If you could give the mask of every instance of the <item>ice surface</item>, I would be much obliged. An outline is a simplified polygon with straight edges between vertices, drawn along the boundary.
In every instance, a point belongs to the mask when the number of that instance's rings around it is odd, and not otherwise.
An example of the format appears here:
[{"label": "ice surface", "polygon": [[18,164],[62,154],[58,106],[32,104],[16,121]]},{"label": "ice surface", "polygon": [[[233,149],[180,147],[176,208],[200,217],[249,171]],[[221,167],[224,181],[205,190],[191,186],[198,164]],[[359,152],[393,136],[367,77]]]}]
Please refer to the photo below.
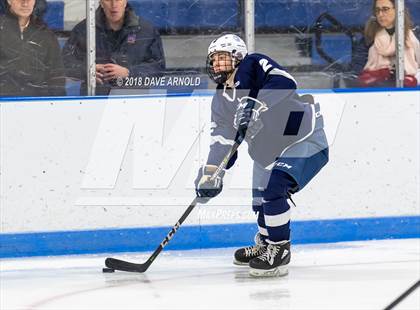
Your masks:
[{"label": "ice surface", "polygon": [[[288,277],[259,279],[249,277],[247,267],[239,267],[232,264],[233,249],[220,249],[185,251],[166,251],[160,255],[145,274],[136,274],[120,272],[102,274],[104,255],[27,258],[0,261],[0,306],[1,310],[12,309],[216,309],[382,309],[420,278],[420,239],[408,239],[293,246],[292,259]],[[394,309],[420,309],[420,289],[418,289]],[[113,254],[112,256],[136,262],[144,262],[150,253],[132,254]]]}]

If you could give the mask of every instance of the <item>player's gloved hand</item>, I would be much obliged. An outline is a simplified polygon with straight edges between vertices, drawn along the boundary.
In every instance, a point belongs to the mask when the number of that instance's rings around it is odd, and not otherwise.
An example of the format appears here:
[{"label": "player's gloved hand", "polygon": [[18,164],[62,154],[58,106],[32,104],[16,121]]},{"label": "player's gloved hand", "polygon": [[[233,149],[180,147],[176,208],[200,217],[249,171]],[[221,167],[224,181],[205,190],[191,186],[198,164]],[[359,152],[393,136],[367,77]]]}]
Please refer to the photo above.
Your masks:
[{"label": "player's gloved hand", "polygon": [[222,191],[223,185],[223,179],[225,172],[224,170],[219,173],[221,174],[213,180],[209,180],[218,167],[213,165],[205,165],[199,169],[198,175],[195,181],[196,193],[197,197],[203,198],[199,201],[205,203],[210,199],[217,196]]},{"label": "player's gloved hand", "polygon": [[253,139],[263,127],[263,124],[260,118],[261,113],[267,111],[267,107],[266,104],[254,98],[250,97],[243,97],[240,102],[237,109],[234,119],[234,128],[237,130],[240,137],[249,139]]}]

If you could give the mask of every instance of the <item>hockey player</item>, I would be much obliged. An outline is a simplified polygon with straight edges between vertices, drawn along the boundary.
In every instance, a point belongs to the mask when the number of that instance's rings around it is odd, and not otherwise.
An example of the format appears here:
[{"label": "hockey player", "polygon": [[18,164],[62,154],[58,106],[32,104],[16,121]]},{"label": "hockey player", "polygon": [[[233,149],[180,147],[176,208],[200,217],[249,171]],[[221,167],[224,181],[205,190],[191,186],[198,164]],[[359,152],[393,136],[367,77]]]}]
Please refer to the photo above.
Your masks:
[{"label": "hockey player", "polygon": [[[253,172],[253,209],[257,215],[258,232],[255,238],[255,245],[239,249],[234,253],[234,263],[240,265],[249,265],[251,276],[281,276],[287,274],[291,255],[290,248],[290,196],[303,188],[320,170],[328,161],[328,146],[323,127],[323,122],[318,104],[314,104],[312,97],[307,95],[300,97],[296,92],[297,83],[294,78],[272,59],[262,54],[248,54],[246,45],[241,38],[233,34],[226,34],[212,41],[208,49],[207,66],[208,75],[217,85],[217,90],[212,102],[211,113],[211,145],[206,165],[200,169],[195,182],[197,196],[204,203],[222,191],[224,170],[214,181],[210,178],[229,151],[235,140],[247,141],[249,154],[254,161]],[[226,170],[233,165],[237,157],[237,151],[227,165]]]}]

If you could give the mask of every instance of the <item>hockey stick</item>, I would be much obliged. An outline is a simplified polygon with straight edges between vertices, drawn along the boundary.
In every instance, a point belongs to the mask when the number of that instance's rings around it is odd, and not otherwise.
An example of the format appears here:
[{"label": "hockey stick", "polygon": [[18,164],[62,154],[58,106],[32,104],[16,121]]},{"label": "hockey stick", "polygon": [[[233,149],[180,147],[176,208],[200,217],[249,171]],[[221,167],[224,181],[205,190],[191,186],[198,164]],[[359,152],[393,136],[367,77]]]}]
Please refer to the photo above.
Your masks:
[{"label": "hockey stick", "polygon": [[[181,217],[164,239],[145,263],[133,263],[126,261],[113,258],[106,258],[105,265],[113,271],[117,270],[129,272],[137,272],[142,273],[146,271],[150,266],[163,249],[169,242],[185,220],[189,215],[198,203],[200,202],[201,198],[195,197],[194,199]],[[237,150],[243,139],[239,134],[236,135],[235,141],[229,153],[225,157],[221,163],[213,174],[210,179],[212,181],[216,179],[220,174],[222,170],[226,167],[230,159]]]},{"label": "hockey stick", "polygon": [[392,309],[397,305],[404,299],[420,286],[420,280],[419,280],[404,292],[396,299],[389,305],[383,310],[390,310]]}]

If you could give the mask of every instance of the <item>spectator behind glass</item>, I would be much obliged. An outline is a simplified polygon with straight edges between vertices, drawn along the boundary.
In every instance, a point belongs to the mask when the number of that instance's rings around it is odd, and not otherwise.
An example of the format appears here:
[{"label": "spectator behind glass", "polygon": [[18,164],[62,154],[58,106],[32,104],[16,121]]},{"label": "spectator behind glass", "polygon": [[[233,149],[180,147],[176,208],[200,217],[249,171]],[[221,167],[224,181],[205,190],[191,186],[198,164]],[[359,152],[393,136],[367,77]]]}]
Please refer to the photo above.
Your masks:
[{"label": "spectator behind glass", "polygon": [[[45,14],[47,8],[47,4],[46,0],[37,0],[34,9],[34,14],[38,16],[38,17],[42,19],[44,14]],[[6,1],[8,0],[0,0],[0,15],[4,15],[6,11]]]},{"label": "spectator behind glass", "polygon": [[[136,15],[126,0],[100,0],[100,6],[96,12],[96,95],[107,95],[112,88],[118,87],[116,78],[156,76],[165,69],[165,62],[161,39],[159,34],[153,26]],[[82,80],[81,95],[86,94],[86,19],[75,26],[63,50],[64,61],[68,76],[74,78]]]},{"label": "spectator behind glass", "polygon": [[[376,0],[373,4],[373,10],[374,16],[367,23],[365,27],[365,38],[368,45],[373,44],[369,49],[368,60],[363,70],[358,79],[361,86],[367,87],[372,86],[391,86],[395,84],[396,41],[395,36],[395,28],[396,12],[394,0]],[[410,16],[407,9],[405,11],[405,28],[404,35],[405,39],[404,68],[405,75],[404,82],[404,87],[413,87],[417,86],[419,77],[420,51],[420,45],[412,30],[412,24]]]},{"label": "spectator behind glass", "polygon": [[60,50],[57,39],[53,32],[47,28],[40,17],[34,13],[37,8],[35,0],[7,0],[6,5],[6,14],[0,17],[0,96],[61,96],[65,95],[65,85],[64,70]]}]

